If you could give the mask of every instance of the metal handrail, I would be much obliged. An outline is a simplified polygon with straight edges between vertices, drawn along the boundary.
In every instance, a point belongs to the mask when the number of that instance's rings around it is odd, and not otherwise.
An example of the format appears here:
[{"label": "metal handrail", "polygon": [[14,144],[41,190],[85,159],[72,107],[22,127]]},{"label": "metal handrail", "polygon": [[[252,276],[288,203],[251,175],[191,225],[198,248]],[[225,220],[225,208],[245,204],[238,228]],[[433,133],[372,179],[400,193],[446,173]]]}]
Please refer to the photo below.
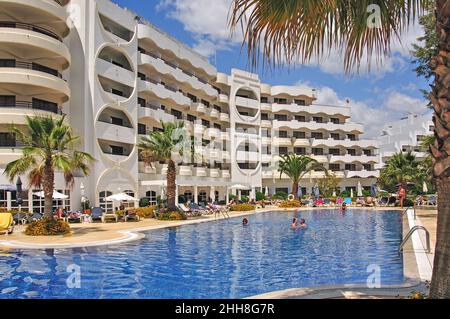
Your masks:
[{"label": "metal handrail", "polygon": [[0,27],[11,28],[15,28],[33,31],[49,36],[61,42],[63,42],[63,40],[60,36],[53,32],[45,28],[36,25],[25,23],[14,21],[0,21]]},{"label": "metal handrail", "polygon": [[49,107],[42,107],[35,105],[31,102],[25,101],[17,101],[13,103],[0,103],[0,108],[23,108],[32,109],[50,112],[61,115],[64,113],[59,108]]},{"label": "metal handrail", "polygon": [[[61,79],[62,79],[62,74],[58,71],[54,69],[33,62],[29,62],[14,60],[10,61],[14,63],[9,63],[1,64],[0,67],[5,67],[16,68],[32,70],[46,73],[57,77]],[[4,61],[6,60],[4,59],[0,59],[0,61]]]},{"label": "metal handrail", "polygon": [[402,216],[403,216],[407,213],[409,209],[413,209],[414,211],[414,219],[416,219],[416,207],[414,206],[410,206],[406,208],[405,208],[403,212],[402,211]]},{"label": "metal handrail", "polygon": [[427,245],[426,252],[429,253],[431,252],[430,235],[428,230],[423,226],[414,226],[408,233],[403,240],[399,248],[399,254],[403,251],[403,247],[415,231],[420,230],[424,230],[426,234],[426,239]]}]

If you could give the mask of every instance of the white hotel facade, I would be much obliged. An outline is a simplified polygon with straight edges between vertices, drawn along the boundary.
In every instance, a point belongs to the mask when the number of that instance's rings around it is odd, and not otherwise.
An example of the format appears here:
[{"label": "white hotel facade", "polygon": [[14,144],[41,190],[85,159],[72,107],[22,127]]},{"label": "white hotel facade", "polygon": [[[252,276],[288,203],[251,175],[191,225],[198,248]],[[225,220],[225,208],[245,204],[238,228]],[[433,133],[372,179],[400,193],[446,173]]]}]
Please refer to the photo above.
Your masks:
[{"label": "white hotel facade", "polygon": [[[66,189],[61,176],[56,177],[56,189],[69,195],[69,199],[56,203],[72,210],[80,209],[82,191],[94,206],[113,207],[103,199],[112,193],[127,192],[138,198],[147,197],[153,202],[164,190],[166,166],[159,163],[147,168],[140,159],[136,145],[141,136],[160,127],[160,121],[181,121],[196,140],[196,153],[203,161],[177,163],[177,193],[191,200],[202,201],[211,198],[225,200],[233,185],[240,184],[248,187],[251,195],[268,188],[270,195],[280,191],[290,192],[291,181],[277,172],[276,162],[280,154],[291,153],[310,155],[341,178],[340,189],[356,188],[358,182],[368,189],[380,174],[374,167],[379,162],[378,141],[362,139],[363,126],[350,121],[350,107],[317,105],[315,91],[291,86],[271,86],[260,81],[257,75],[234,69],[228,74],[221,73],[204,58],[186,46],[129,11],[107,0],[0,0],[0,185],[0,205],[15,207],[15,193],[7,189],[13,186],[2,173],[7,163],[20,157],[21,149],[14,137],[8,134],[9,124],[23,125],[25,115],[65,113],[76,133],[82,137],[81,149],[92,154],[96,160],[88,177],[78,177],[73,189]],[[42,210],[43,202],[33,194],[36,190],[26,192],[24,208],[30,210]],[[312,172],[301,181],[302,193],[309,193],[323,172]],[[24,175],[21,179],[27,189],[27,181]]]}]

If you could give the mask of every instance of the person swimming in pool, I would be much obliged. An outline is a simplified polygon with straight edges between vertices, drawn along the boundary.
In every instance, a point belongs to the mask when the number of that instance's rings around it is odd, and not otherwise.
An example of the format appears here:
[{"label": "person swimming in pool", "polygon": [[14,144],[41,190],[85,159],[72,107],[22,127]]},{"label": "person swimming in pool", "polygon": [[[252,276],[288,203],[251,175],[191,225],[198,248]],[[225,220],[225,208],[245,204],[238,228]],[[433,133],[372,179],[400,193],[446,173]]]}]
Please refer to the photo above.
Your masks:
[{"label": "person swimming in pool", "polygon": [[341,210],[344,211],[346,210],[347,206],[345,202],[343,204],[342,202]]},{"label": "person swimming in pool", "polygon": [[301,218],[300,222],[300,226],[298,227],[302,228],[306,228],[308,227],[304,218]]},{"label": "person swimming in pool", "polygon": [[292,225],[291,223],[291,228],[297,228],[298,226],[298,220],[297,218],[293,218]]},{"label": "person swimming in pool", "polygon": [[243,227],[244,226],[248,226],[248,219],[246,218],[244,218],[242,222]]}]

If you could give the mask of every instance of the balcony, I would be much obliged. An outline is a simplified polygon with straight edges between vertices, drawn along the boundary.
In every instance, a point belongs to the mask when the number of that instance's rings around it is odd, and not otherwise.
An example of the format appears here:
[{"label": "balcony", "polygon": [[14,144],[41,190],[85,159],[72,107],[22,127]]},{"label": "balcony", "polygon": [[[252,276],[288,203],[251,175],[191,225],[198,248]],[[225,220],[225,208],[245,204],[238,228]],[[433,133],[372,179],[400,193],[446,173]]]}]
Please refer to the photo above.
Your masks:
[{"label": "balcony", "polygon": [[195,75],[187,71],[180,68],[176,65],[170,62],[166,61],[162,58],[157,56],[150,53],[145,52],[140,54],[140,64],[143,65],[147,64],[150,65],[157,70],[158,73],[165,75],[170,76],[180,83],[185,83],[189,85],[193,90],[200,91],[211,98],[217,98],[217,92],[211,85],[195,76]]},{"label": "balcony", "polygon": [[273,121],[273,128],[276,129],[286,128],[291,129],[307,129],[313,131],[318,130],[335,131],[354,132],[363,133],[363,125],[355,123],[334,124],[330,122],[326,123],[308,122],[299,122],[293,119],[289,119],[288,121],[284,121],[276,120]]},{"label": "balcony", "polygon": [[96,69],[98,74],[105,78],[107,78],[111,80],[125,85],[129,87],[134,87],[135,83],[135,74],[131,71],[112,63],[101,58],[100,57],[97,61]]},{"label": "balcony", "polygon": [[205,177],[209,174],[207,174],[207,170],[206,167],[196,167],[195,170],[195,175],[201,177]]},{"label": "balcony", "polygon": [[103,140],[114,141],[119,141],[128,144],[134,144],[136,141],[135,136],[135,132],[133,128],[117,125],[111,123],[103,122],[99,120],[95,125],[96,127],[97,137]]},{"label": "balcony", "polygon": [[251,163],[259,162],[259,153],[254,151],[240,151],[238,150],[236,154],[236,161],[241,163],[246,162],[253,162]]},{"label": "balcony", "polygon": [[261,140],[262,145],[270,145],[272,142],[272,138],[270,137],[262,137]]},{"label": "balcony", "polygon": [[345,163],[377,163],[378,161],[378,156],[356,155],[344,154],[346,155],[329,155],[329,162],[332,163],[338,162]]},{"label": "balcony", "polygon": [[192,170],[191,166],[183,165],[181,166],[179,166],[179,175],[182,176],[192,176]]},{"label": "balcony", "polygon": [[328,156],[326,155],[311,155],[310,157],[316,160],[320,163],[328,163]]},{"label": "balcony", "polygon": [[221,93],[218,96],[218,102],[226,104],[229,104],[229,96],[225,94]]},{"label": "balcony", "polygon": [[221,140],[228,141],[230,140],[230,136],[229,132],[221,132]]},{"label": "balcony", "polygon": [[272,126],[272,122],[269,120],[261,120],[261,127],[267,128],[271,128]]},{"label": "balcony", "polygon": [[196,112],[201,114],[205,114],[207,109],[205,105],[203,103],[199,102],[192,102],[191,107],[191,111]]},{"label": "balcony", "polygon": [[288,137],[285,138],[281,137],[274,137],[273,140],[273,145],[278,146],[292,146],[292,138]]},{"label": "balcony", "polygon": [[194,134],[197,135],[203,135],[204,131],[205,131],[206,127],[201,124],[196,124],[198,123],[194,124]]},{"label": "balcony", "polygon": [[226,162],[229,162],[231,159],[230,152],[228,151],[222,151],[222,160]]},{"label": "balcony", "polygon": [[221,137],[221,131],[219,129],[215,128],[209,128],[205,130],[205,135],[211,139],[213,138],[216,139],[220,139]]},{"label": "balcony", "polygon": [[236,106],[239,106],[247,108],[259,110],[259,101],[253,99],[237,96],[235,102]]},{"label": "balcony", "polygon": [[260,104],[261,106],[261,111],[273,112],[272,111],[272,104],[270,103],[262,103]]},{"label": "balcony", "polygon": [[191,100],[180,92],[174,90],[154,80],[149,78],[145,78],[145,80],[139,79],[139,92],[148,92],[155,95],[159,98],[163,100],[170,100],[177,104],[181,106],[190,107],[191,105]]},{"label": "balcony", "polygon": [[380,173],[378,170],[370,171],[365,170],[357,171],[347,171],[349,170],[345,171],[345,177],[348,178],[378,178],[380,177]]},{"label": "balcony", "polygon": [[312,144],[310,144],[310,140],[305,138],[295,138],[294,145],[294,147],[308,147]]},{"label": "balcony", "polygon": [[158,106],[154,105],[150,103],[146,103],[144,104],[139,104],[138,114],[139,118],[148,118],[155,119],[159,121],[170,122],[174,122],[176,118],[172,115],[167,113]]},{"label": "balcony", "polygon": [[336,147],[341,146],[345,148],[359,147],[362,148],[378,148],[378,141],[374,140],[365,140],[367,139],[353,141],[349,139],[339,140],[337,140],[330,138],[326,139],[311,139],[311,146],[316,147],[314,146],[319,146]]},{"label": "balcony", "polygon": [[229,122],[230,120],[229,114],[225,113],[220,113],[220,118],[219,118],[221,122]]},{"label": "balcony", "polygon": [[0,146],[0,163],[1,165],[5,165],[20,158],[23,154],[21,149],[17,147],[4,146]]},{"label": "balcony", "polygon": [[302,113],[300,112],[311,114],[325,114],[331,116],[342,116],[349,119],[351,115],[349,107],[328,106],[315,104],[311,105],[299,105],[295,103],[287,104],[281,104],[273,103],[272,106],[272,112],[274,113],[281,112],[285,111],[293,113]]},{"label": "balcony", "polygon": [[220,171],[219,169],[210,169],[209,172],[209,176],[213,178],[217,178],[221,176]]},{"label": "balcony", "polygon": [[209,113],[209,116],[214,119],[219,119],[220,115],[220,112],[217,110],[213,108],[212,108]]},{"label": "balcony", "polygon": [[221,170],[221,174],[222,178],[228,179],[231,178],[231,175],[229,170]]}]

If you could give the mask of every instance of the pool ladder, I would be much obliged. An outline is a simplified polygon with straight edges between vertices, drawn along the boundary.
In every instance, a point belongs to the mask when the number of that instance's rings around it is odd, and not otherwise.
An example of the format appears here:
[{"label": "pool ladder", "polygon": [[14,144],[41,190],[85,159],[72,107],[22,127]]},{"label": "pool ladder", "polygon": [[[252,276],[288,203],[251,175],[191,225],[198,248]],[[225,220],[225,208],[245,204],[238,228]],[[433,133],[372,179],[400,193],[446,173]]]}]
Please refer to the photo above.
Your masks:
[{"label": "pool ladder", "polygon": [[416,208],[415,206],[412,206],[405,208],[403,212],[402,211],[402,216],[403,216],[407,213],[409,209],[413,209],[414,213],[414,219],[416,219]]},{"label": "pool ladder", "polygon": [[230,217],[227,210],[223,209],[221,209],[217,212],[216,210],[215,215],[215,217],[216,219],[218,215],[220,218],[221,214],[224,218],[225,219],[230,219]]},{"label": "pool ladder", "polygon": [[403,250],[403,248],[406,243],[410,238],[414,232],[420,230],[424,230],[426,234],[426,243],[427,247],[426,249],[426,253],[430,253],[431,252],[430,235],[428,230],[423,226],[414,226],[408,233],[403,240],[399,248],[399,249],[398,253],[400,254]]}]

